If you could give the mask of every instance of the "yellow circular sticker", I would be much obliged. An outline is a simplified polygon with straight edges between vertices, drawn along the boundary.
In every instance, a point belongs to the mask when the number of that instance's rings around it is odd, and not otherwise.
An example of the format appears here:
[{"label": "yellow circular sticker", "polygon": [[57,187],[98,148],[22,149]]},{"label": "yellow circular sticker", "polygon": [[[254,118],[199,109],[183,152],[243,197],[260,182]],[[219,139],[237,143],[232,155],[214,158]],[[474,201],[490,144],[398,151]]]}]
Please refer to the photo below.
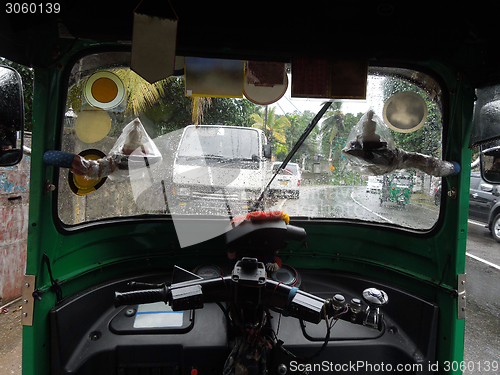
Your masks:
[{"label": "yellow circular sticker", "polygon": [[[79,195],[86,195],[91,193],[95,191],[101,187],[104,183],[106,181],[107,177],[96,179],[89,179],[84,176],[82,176],[72,173],[70,169],[68,172],[68,181],[70,188],[74,194]],[[78,154],[88,160],[96,160],[101,159],[105,157],[105,155],[102,151],[94,149],[89,149],[81,152]]]},{"label": "yellow circular sticker", "polygon": [[123,100],[125,93],[125,89],[122,81],[114,74],[110,72],[97,72],[90,76],[85,84],[84,95],[88,103],[95,107],[105,109],[110,109],[119,105]]},{"label": "yellow circular sticker", "polygon": [[111,119],[108,113],[100,109],[95,108],[83,111],[78,113],[75,122],[75,130],[76,134],[80,140],[86,143],[94,143],[99,141],[105,137],[109,132],[111,128]]}]

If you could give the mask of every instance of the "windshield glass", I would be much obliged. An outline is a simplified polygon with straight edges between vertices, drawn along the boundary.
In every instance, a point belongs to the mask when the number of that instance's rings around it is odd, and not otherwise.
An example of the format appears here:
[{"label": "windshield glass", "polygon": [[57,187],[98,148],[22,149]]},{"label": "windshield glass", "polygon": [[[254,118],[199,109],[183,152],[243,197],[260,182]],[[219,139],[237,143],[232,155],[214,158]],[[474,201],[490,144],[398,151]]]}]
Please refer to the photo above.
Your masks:
[{"label": "windshield glass", "polygon": [[276,162],[274,163],[273,164],[273,173],[279,174],[290,175],[298,175],[299,173],[299,168],[298,164],[290,162],[289,162],[283,170],[279,170],[282,164],[282,162]]},{"label": "windshield glass", "polygon": [[[267,187],[259,210],[282,210],[292,217],[334,221],[338,219],[376,223],[424,231],[432,228],[439,217],[439,207],[434,202],[431,185],[432,177],[416,169],[393,171],[375,179],[350,167],[342,151],[348,143],[348,138],[370,110],[381,120],[387,114],[384,108],[389,99],[402,92],[416,93],[426,104],[426,118],[414,129],[395,130],[387,126],[387,131],[397,147],[408,152],[417,152],[440,159],[442,130],[441,89],[432,78],[420,72],[404,69],[369,67],[366,100],[335,100],[283,171],[272,178],[307,126],[325,103],[325,99],[294,98],[290,93],[293,69],[285,65],[287,76],[281,99],[268,105],[260,105],[244,97],[240,98],[186,96],[184,73],[150,85],[129,68],[130,54],[123,51],[86,56],[74,64],[69,77],[61,150],[79,155],[88,160],[97,160],[100,174],[106,169],[107,157],[121,155],[121,161],[112,165],[112,173],[99,179],[90,179],[61,168],[58,192],[58,216],[66,228],[108,219],[155,216],[175,219],[177,215],[202,215],[213,218],[229,220],[252,209],[252,205]],[[398,192],[390,186],[401,186]],[[380,184],[372,189],[373,181]]]},{"label": "windshield glass", "polygon": [[178,158],[201,158],[238,159],[244,159],[251,160],[256,157],[260,156],[259,144],[258,140],[259,136],[258,132],[252,129],[243,129],[239,128],[199,126],[194,127],[190,126],[185,130],[179,146]]}]

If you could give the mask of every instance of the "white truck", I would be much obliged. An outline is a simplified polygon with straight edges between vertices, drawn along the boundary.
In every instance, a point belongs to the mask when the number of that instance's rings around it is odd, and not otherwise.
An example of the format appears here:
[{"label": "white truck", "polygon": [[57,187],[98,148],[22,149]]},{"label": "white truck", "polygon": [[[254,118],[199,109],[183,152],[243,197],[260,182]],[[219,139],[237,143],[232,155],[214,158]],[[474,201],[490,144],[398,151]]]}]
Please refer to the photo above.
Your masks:
[{"label": "white truck", "polygon": [[378,194],[381,192],[383,183],[383,176],[369,176],[368,179],[367,187],[366,191],[369,193],[373,193]]},{"label": "white truck", "polygon": [[254,128],[217,125],[190,125],[185,128],[178,146],[173,165],[173,173],[172,178],[174,199],[170,207],[171,213],[196,213],[201,214],[218,212],[232,216],[247,212],[252,204],[258,199],[265,187],[271,175],[270,164],[271,149],[262,130]]}]

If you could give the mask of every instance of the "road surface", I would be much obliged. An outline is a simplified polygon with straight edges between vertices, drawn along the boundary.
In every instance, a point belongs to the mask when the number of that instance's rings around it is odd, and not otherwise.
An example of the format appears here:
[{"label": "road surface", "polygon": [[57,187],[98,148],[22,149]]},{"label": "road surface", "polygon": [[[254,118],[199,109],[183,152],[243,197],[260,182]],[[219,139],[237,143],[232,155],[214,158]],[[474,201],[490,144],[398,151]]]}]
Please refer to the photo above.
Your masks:
[{"label": "road surface", "polygon": [[384,202],[381,206],[378,194],[366,193],[366,187],[344,187],[328,185],[322,186],[305,186],[300,189],[300,200],[288,199],[280,199],[271,209],[281,209],[291,216],[300,216],[357,219],[382,223],[398,224],[415,229],[430,229],[437,220],[440,209],[432,204],[421,204],[417,202],[412,202],[403,209],[395,203]]},{"label": "road surface", "polygon": [[[469,368],[463,373],[468,375],[485,374],[500,374],[500,244],[493,239],[488,229],[484,228],[485,224],[469,220],[468,231],[466,267],[467,282],[466,334],[464,359]],[[486,366],[490,363],[499,365],[497,371],[488,370]]]}]

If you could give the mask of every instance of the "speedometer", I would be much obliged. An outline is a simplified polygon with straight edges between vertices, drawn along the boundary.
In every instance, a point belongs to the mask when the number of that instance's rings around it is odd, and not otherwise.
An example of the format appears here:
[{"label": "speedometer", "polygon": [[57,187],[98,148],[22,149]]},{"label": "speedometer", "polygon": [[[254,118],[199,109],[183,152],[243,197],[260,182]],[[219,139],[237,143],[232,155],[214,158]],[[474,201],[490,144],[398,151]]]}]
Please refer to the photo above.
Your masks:
[{"label": "speedometer", "polygon": [[209,279],[214,278],[221,276],[223,276],[223,272],[221,268],[215,265],[211,265],[210,264],[206,265],[202,265],[197,267],[193,272],[197,275],[205,279]]},{"label": "speedometer", "polygon": [[270,277],[272,280],[280,282],[287,285],[292,286],[299,287],[301,282],[300,281],[300,277],[297,271],[293,267],[286,264],[283,264],[281,268],[276,271],[271,272]]}]

